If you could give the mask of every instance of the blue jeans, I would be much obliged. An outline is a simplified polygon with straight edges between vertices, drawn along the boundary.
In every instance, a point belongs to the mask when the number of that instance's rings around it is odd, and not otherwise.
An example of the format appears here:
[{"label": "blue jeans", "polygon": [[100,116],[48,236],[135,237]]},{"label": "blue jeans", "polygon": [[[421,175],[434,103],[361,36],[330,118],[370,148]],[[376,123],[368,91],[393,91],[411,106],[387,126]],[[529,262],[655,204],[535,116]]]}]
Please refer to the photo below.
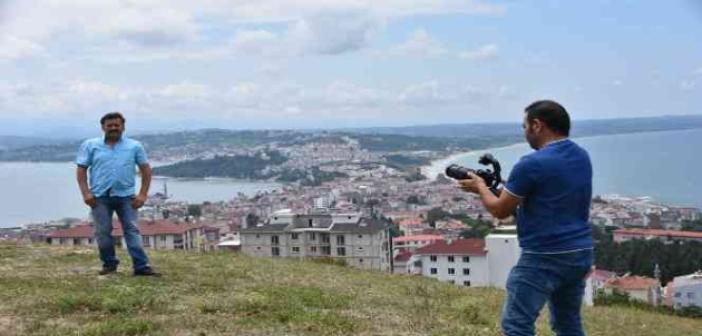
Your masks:
[{"label": "blue jeans", "polygon": [[95,233],[98,245],[99,253],[104,268],[116,268],[119,263],[115,253],[115,243],[112,233],[113,228],[112,221],[113,215],[116,211],[118,217],[121,222],[125,241],[133,263],[133,269],[137,271],[145,269],[149,267],[149,260],[143,248],[141,235],[138,226],[138,211],[131,206],[132,197],[98,197],[96,207],[92,209],[91,213],[95,224]]},{"label": "blue jeans", "polygon": [[535,322],[545,303],[549,303],[551,329],[559,336],[585,336],[582,326],[580,313],[585,284],[585,277],[591,268],[593,256],[593,250],[586,250],[569,253],[559,254],[538,254],[522,253],[517,265],[513,267],[507,281],[507,296],[502,313],[502,329],[505,336],[535,336]]}]

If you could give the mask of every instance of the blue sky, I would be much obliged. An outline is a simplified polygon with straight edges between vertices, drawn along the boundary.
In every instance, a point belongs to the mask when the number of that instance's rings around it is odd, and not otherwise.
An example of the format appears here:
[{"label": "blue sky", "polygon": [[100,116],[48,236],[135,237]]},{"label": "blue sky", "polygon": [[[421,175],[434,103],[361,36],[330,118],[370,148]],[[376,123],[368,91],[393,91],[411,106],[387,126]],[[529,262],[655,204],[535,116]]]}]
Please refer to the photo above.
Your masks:
[{"label": "blue sky", "polygon": [[698,1],[590,1],[386,0],[341,0],[255,1],[205,0],[196,2],[176,0],[126,1],[115,0],[89,1],[28,0],[24,1],[0,1],[0,134],[47,135],[61,136],[95,131],[100,115],[117,109],[127,115],[129,129],[139,131],[218,127],[238,129],[358,127],[477,122],[520,122],[522,108],[535,99],[549,98],[561,101],[576,119],[702,114],[702,4]]}]

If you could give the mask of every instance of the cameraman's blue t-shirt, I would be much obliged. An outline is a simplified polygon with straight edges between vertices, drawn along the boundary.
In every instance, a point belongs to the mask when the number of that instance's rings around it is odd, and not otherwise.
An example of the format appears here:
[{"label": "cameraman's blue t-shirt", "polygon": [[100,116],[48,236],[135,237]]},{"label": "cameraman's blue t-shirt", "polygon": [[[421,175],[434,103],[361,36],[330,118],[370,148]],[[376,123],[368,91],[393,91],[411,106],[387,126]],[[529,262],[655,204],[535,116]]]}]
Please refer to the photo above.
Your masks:
[{"label": "cameraman's blue t-shirt", "polygon": [[591,230],[588,222],[592,191],[592,168],[589,156],[586,151],[569,139],[564,139],[549,144],[531,154],[522,157],[512,170],[505,188],[507,192],[523,199],[517,210],[517,227],[520,246],[525,253],[557,253],[592,248]]}]

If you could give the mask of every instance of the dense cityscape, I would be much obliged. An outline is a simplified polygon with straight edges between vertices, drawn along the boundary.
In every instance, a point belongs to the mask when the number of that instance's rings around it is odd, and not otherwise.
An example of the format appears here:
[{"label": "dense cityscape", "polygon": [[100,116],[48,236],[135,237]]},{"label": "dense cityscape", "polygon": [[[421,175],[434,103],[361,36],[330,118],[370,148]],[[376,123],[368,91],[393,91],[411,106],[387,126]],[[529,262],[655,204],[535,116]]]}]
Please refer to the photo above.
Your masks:
[{"label": "dense cityscape", "polygon": [[[429,151],[372,152],[362,149],[352,138],[326,138],[320,141],[288,146],[267,146],[242,153],[201,152],[196,160],[248,155],[267,161],[266,152],[274,151],[287,158],[281,166],[273,169],[287,169],[305,172],[314,170],[328,173],[320,180],[320,174],[307,174],[270,192],[262,192],[252,196],[239,194],[230,199],[195,204],[171,201],[166,182],[163,190],[153,190],[146,205],[140,212],[144,247],[156,249],[179,249],[195,251],[232,250],[254,256],[266,257],[325,258],[349,266],[385,272],[425,276],[465,286],[491,286],[504,288],[507,272],[516,261],[519,251],[512,218],[502,221],[493,218],[474,195],[463,192],[454,181],[443,176],[427,177],[416,162],[427,163],[429,158],[439,158],[442,154]],[[619,245],[629,241],[659,241],[667,245],[681,245],[699,255],[702,243],[702,214],[699,209],[664,205],[645,197],[604,195],[593,198],[590,217],[601,250],[596,261],[598,268],[590,274],[585,302],[591,305],[622,295],[652,306],[669,306],[679,310],[702,305],[702,277],[699,260],[687,260],[686,268],[681,269],[661,263],[662,258],[638,261],[645,266],[633,270],[628,262],[617,266],[605,246],[605,240]],[[28,224],[22,227],[0,229],[3,240],[67,246],[94,246],[93,229],[89,219],[63,219],[44,223]],[[423,158],[410,164],[396,165],[388,157]],[[122,236],[118,224],[113,234]]]}]

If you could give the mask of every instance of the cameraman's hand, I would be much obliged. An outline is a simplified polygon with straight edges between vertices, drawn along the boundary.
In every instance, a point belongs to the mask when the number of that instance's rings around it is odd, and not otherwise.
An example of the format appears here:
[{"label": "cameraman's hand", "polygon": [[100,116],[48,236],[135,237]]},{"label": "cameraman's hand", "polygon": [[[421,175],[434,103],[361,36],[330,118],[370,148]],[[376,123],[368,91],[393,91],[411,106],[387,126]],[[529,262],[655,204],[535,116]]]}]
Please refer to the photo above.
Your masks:
[{"label": "cameraman's hand", "polygon": [[479,176],[473,173],[468,173],[471,179],[466,179],[458,181],[461,185],[461,189],[467,192],[475,193],[479,193],[480,188],[486,187],[485,181]]}]

